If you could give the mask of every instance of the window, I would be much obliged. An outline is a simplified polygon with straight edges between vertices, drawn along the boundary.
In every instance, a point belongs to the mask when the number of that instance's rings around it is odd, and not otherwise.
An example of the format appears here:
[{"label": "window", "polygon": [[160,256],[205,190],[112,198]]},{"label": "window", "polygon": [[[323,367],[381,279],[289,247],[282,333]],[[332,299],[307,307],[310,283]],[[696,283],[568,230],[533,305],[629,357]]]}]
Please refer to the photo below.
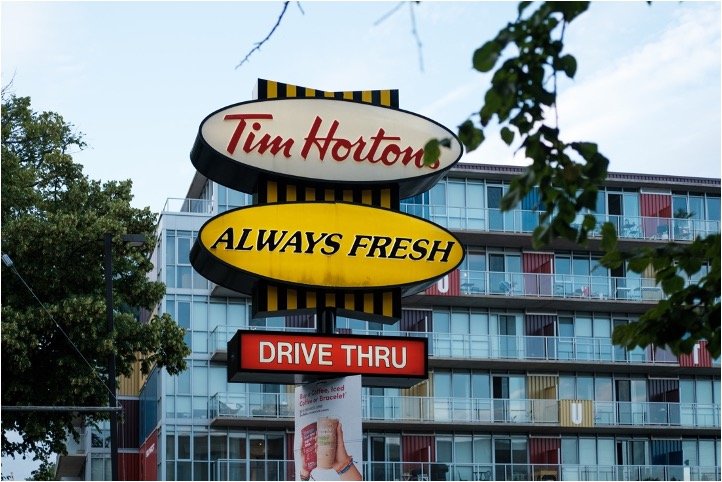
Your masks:
[{"label": "window", "polygon": [[196,231],[178,230],[167,230],[165,246],[166,252],[166,264],[165,275],[168,288],[191,289],[208,289],[208,284],[207,280],[194,271],[191,266],[189,257],[191,248],[198,234]]},{"label": "window", "polygon": [[489,265],[489,292],[495,294],[518,294],[522,292],[523,286],[523,280],[521,266],[521,256],[517,253],[489,253],[488,257]]},{"label": "window", "polygon": [[234,208],[252,204],[252,196],[248,194],[243,193],[233,190],[221,185],[217,185],[218,195],[219,213],[221,213]]},{"label": "window", "polygon": [[467,252],[463,262],[460,267],[461,271],[461,288],[464,293],[484,293],[486,290],[486,255],[482,250],[471,248]]}]

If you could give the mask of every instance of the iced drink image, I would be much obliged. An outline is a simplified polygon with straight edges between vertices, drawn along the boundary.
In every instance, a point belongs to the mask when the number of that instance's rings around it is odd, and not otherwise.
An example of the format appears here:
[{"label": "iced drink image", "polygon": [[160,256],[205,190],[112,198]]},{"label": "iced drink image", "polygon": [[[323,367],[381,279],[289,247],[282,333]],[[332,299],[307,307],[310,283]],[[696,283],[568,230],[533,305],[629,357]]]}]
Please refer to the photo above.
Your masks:
[{"label": "iced drink image", "polygon": [[338,419],[323,417],[318,419],[317,428],[317,448],[316,459],[318,468],[328,469],[332,468],[336,458],[337,438],[337,431]]},{"label": "iced drink image", "polygon": [[302,436],[301,447],[306,467],[309,472],[316,467],[316,453],[315,438],[317,430],[317,423],[314,422],[304,427],[301,432]]}]

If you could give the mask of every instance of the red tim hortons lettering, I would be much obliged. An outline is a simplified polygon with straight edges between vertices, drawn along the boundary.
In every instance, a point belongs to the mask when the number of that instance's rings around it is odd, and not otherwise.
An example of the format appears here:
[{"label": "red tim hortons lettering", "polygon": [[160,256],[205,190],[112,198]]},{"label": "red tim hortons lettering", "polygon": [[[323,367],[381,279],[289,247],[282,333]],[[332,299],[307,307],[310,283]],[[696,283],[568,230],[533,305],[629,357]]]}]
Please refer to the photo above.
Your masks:
[{"label": "red tim hortons lettering", "polygon": [[291,158],[291,149],[294,143],[293,139],[284,139],[279,136],[271,137],[269,133],[264,133],[256,143],[256,132],[260,131],[262,127],[260,120],[266,120],[273,119],[272,114],[229,114],[224,116],[224,120],[237,120],[238,123],[230,140],[226,149],[229,154],[233,154],[244,135],[247,125],[247,120],[256,120],[251,126],[251,131],[246,133],[245,138],[241,147],[246,154],[255,151],[262,155],[269,151],[274,157],[281,151],[284,157]]},{"label": "red tim hortons lettering", "polygon": [[338,120],[333,120],[325,135],[320,132],[323,121],[322,117],[316,116],[303,145],[300,156],[306,160],[311,152],[315,148],[321,161],[325,160],[327,156],[338,162],[346,161],[349,157],[358,162],[381,163],[387,166],[400,162],[405,166],[411,164],[418,168],[425,168],[436,169],[440,166],[438,160],[428,166],[424,166],[423,159],[423,148],[415,150],[411,145],[403,148],[396,142],[402,139],[397,136],[388,136],[383,128],[379,128],[376,134],[370,137],[368,141],[361,135],[354,141],[340,137],[335,137],[340,124]]}]

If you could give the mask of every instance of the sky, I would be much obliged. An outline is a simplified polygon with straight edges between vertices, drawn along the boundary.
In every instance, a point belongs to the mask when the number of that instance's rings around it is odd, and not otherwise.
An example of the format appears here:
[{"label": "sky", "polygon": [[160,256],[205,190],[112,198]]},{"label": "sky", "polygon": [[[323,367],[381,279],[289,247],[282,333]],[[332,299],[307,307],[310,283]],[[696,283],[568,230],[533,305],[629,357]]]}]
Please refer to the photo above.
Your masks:
[{"label": "sky", "polygon": [[[471,54],[516,15],[516,2],[421,2],[413,7],[420,48],[412,32],[411,8],[406,4],[384,19],[397,2],[292,2],[274,35],[239,68],[238,63],[271,29],[282,9],[282,2],[1,2],[2,85],[11,81],[14,94],[31,97],[34,109],[57,111],[84,134],[88,147],[74,156],[92,179],[133,179],[134,205],[160,211],[168,198],[184,198],[194,171],[188,156],[202,118],[221,107],[250,99],[257,77],[326,90],[399,89],[401,108],[435,119],[453,130],[480,107],[491,76],[472,70]],[[578,58],[577,78],[559,83],[559,122],[564,139],[594,141],[611,161],[611,170],[720,177],[720,4],[716,2],[637,2],[633,3],[595,3],[566,30],[566,49]],[[504,145],[493,127],[481,148],[465,156],[462,161],[498,164],[526,164],[515,148]]]},{"label": "sky", "polygon": [[[480,108],[491,77],[471,69],[472,53],[516,15],[516,2],[422,2],[411,7],[407,3],[387,17],[398,2],[292,2],[274,35],[240,67],[238,62],[269,33],[282,9],[282,2],[1,2],[0,7],[0,75],[3,87],[12,80],[11,92],[31,97],[34,110],[58,112],[82,134],[89,147],[73,155],[93,180],[133,179],[134,205],[161,212],[168,198],[184,198],[195,171],[188,156],[203,117],[224,106],[250,99],[258,77],[325,90],[399,89],[401,108],[432,118],[453,130]],[[559,81],[558,118],[564,140],[593,141],[610,160],[613,171],[720,177],[721,140],[720,3],[716,2],[596,2],[565,30],[566,51],[576,56],[578,69],[574,80]],[[464,156],[461,161],[495,164],[526,164],[515,148],[506,146],[492,127],[482,147]],[[26,466],[3,458],[3,475],[25,476]]]}]

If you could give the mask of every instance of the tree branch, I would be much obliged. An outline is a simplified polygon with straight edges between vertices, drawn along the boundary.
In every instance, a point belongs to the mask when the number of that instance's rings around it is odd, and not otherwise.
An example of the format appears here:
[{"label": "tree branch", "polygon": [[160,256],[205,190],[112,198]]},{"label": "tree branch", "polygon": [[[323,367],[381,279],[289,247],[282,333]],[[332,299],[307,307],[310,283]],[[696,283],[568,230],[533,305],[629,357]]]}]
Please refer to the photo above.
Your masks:
[{"label": "tree branch", "polygon": [[409,3],[409,7],[410,11],[412,28],[412,34],[416,40],[419,62],[420,71],[424,72],[423,56],[422,43],[416,27],[416,23],[414,7],[414,3]]},{"label": "tree branch", "polygon": [[284,2],[282,10],[278,17],[276,22],[266,37],[255,45],[247,54],[235,68],[237,69],[246,62],[254,52],[260,50],[261,47],[268,41],[280,24],[286,12],[289,2],[288,0]]},{"label": "tree branch", "polygon": [[373,26],[378,26],[391,16],[402,7],[405,2],[401,1],[389,11],[377,20],[374,22]]}]

